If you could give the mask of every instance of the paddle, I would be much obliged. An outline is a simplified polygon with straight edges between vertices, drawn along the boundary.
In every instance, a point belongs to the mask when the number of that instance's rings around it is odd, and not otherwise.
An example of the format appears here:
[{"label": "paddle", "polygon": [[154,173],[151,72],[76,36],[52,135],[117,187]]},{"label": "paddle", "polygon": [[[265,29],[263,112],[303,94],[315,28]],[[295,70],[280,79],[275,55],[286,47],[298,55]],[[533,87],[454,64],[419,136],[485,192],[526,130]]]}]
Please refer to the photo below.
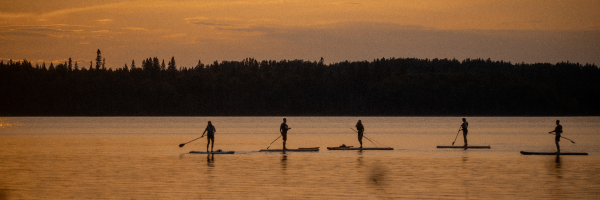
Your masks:
[{"label": "paddle", "polygon": [[205,135],[203,135],[200,137],[185,143],[180,144],[179,146],[180,148],[184,146],[184,145],[194,141],[203,137]]},{"label": "paddle", "polygon": [[[574,141],[565,137],[562,136],[560,137],[568,140],[572,142],[572,143],[576,143]],[[557,134],[553,134],[552,132],[549,132],[549,134],[555,135]]]},{"label": "paddle", "polygon": [[[365,136],[364,135],[363,133],[363,137],[370,141],[372,143],[377,147],[379,146],[376,144],[370,139]],[[352,128],[351,127],[352,130],[358,133],[358,131]]]},{"label": "paddle", "polygon": [[455,138],[454,143],[453,141],[452,146],[455,144],[457,137],[461,130],[462,129],[459,129]]},{"label": "paddle", "polygon": [[[272,144],[279,139],[282,135],[279,135],[278,138],[277,138],[266,148],[269,149]],[[290,129],[292,129],[288,127],[288,131]]]},{"label": "paddle", "polygon": [[280,136],[276,138],[267,148],[268,150],[272,144],[279,139],[282,135],[278,135]]}]

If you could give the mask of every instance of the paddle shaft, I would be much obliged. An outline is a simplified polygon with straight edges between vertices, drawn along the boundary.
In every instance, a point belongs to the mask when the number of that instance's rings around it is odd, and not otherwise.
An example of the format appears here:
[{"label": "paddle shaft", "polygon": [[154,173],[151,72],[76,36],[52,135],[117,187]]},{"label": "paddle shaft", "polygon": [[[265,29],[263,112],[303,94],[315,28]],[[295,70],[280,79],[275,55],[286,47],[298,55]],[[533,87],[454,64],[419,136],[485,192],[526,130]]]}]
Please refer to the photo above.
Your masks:
[{"label": "paddle shaft", "polygon": [[[572,143],[576,143],[574,141],[565,137],[562,136],[560,137],[568,140],[572,142]],[[555,134],[554,134],[551,132],[548,134],[557,135]]]},{"label": "paddle shaft", "polygon": [[461,130],[462,129],[459,129],[455,138],[454,143],[453,141],[452,146],[455,144],[457,137],[459,134]]},{"label": "paddle shaft", "polygon": [[[370,139],[365,136],[364,135],[363,133],[363,137],[370,141],[372,143],[376,146],[379,146],[376,144]],[[352,128],[351,127],[352,130],[358,133],[358,131]]]},{"label": "paddle shaft", "polygon": [[[280,135],[271,143],[270,144],[267,148],[268,150],[272,144],[279,139],[282,135]],[[287,129],[290,130],[288,129],[292,129],[288,127]]]},{"label": "paddle shaft", "polygon": [[278,135],[280,136],[278,137],[271,143],[270,144],[267,148],[268,150],[272,144],[279,139],[282,135]]},{"label": "paddle shaft", "polygon": [[180,148],[184,146],[184,145],[194,141],[203,137],[204,137],[204,133],[201,137],[197,138],[185,143],[179,145]]}]

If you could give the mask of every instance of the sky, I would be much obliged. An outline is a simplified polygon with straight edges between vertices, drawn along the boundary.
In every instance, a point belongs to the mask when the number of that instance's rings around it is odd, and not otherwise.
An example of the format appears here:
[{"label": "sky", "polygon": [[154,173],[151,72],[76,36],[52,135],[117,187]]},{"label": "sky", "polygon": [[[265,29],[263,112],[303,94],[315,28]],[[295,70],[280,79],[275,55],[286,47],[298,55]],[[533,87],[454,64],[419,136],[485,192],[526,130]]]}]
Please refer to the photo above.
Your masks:
[{"label": "sky", "polygon": [[508,61],[515,63],[555,63],[563,61],[600,64],[600,1],[596,0],[371,0],[367,1],[341,0],[202,0],[195,1],[175,0],[147,0],[139,1],[105,0],[86,1],[76,0],[0,0],[0,60],[28,60],[34,62],[59,63],[71,58],[85,68],[96,58],[96,51],[100,49],[108,68],[120,68],[135,61],[138,68],[145,58],[156,57],[167,62],[174,56],[178,66],[193,67],[200,61],[205,64],[223,60],[238,61],[249,58],[260,60],[300,60],[317,61],[323,56],[325,63],[370,60],[381,58],[444,58],[461,60],[478,58]]}]

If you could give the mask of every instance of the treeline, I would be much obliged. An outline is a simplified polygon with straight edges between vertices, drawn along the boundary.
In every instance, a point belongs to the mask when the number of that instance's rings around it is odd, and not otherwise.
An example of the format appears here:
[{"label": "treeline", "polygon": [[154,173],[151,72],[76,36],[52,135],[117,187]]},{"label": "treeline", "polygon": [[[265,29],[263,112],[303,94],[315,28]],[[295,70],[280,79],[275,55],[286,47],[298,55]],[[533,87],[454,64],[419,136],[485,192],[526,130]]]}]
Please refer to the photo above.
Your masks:
[{"label": "treeline", "polygon": [[241,116],[287,115],[332,116],[342,115],[359,116],[505,116],[600,115],[600,71],[596,65],[564,62],[559,63],[513,64],[509,62],[475,59],[458,60],[452,59],[383,58],[370,61],[342,62],[325,65],[323,61],[285,60],[278,61],[268,60],[259,61],[251,58],[240,61],[224,61],[187,67],[177,66],[173,57],[167,64],[157,58],[148,58],[138,67],[135,62],[118,69],[105,69],[99,50],[95,66],[92,62],[86,69],[70,62],[46,65],[33,64],[28,61],[16,61],[0,62],[0,115],[5,116],[220,116],[224,115]]}]

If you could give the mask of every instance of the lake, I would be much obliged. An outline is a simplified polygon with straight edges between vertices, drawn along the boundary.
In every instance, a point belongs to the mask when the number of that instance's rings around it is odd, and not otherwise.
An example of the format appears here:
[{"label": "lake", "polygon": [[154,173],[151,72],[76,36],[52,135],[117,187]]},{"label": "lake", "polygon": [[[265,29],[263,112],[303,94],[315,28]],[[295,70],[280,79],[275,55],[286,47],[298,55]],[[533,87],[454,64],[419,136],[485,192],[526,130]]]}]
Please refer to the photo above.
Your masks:
[{"label": "lake", "polygon": [[[257,152],[261,149],[282,147],[281,139],[270,145],[279,135],[279,127],[283,117],[0,117],[0,199],[398,199],[600,199],[600,117],[467,117],[469,124],[469,145],[490,145],[492,149],[437,149],[437,145],[451,145],[457,135],[462,117],[287,117],[289,128],[287,148],[320,147],[319,152]],[[561,140],[561,151],[566,152],[588,152],[588,156],[543,156],[521,155],[520,151],[556,151],[553,135],[547,133],[555,128],[556,119],[561,119],[564,131],[563,136],[575,141]],[[233,155],[209,155],[187,154],[191,150],[206,151],[206,138],[201,138],[180,148],[180,144],[199,138],[209,119],[217,129],[215,150],[236,151]],[[352,129],[359,119],[364,123],[366,136],[374,142],[362,139],[365,147],[394,147],[393,151],[328,151],[326,147],[345,145],[358,146],[357,135]],[[463,145],[461,132],[454,145]]]}]

